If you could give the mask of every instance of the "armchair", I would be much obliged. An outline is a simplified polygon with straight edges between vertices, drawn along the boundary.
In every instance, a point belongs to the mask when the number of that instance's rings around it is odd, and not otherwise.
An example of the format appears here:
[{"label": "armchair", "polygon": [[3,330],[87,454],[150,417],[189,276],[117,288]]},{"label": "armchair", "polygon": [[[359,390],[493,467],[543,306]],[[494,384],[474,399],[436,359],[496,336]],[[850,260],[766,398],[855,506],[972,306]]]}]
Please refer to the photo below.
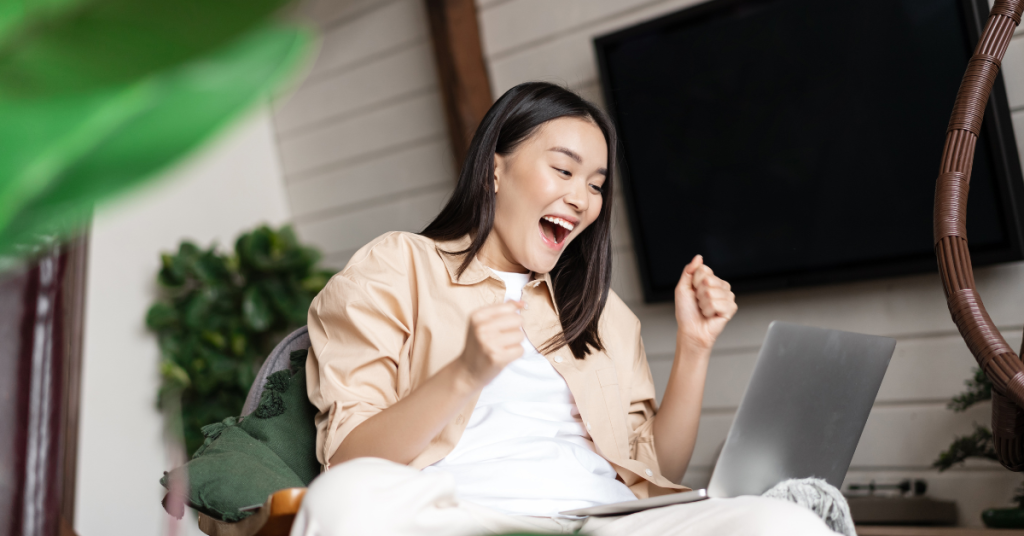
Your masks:
[{"label": "armchair", "polygon": [[975,358],[993,384],[992,428],[995,450],[1002,465],[1013,471],[1024,471],[1024,365],[1003,338],[989,316],[975,286],[966,232],[966,208],[975,148],[987,103],[1002,61],[1014,31],[1021,22],[1024,0],[996,0],[983,33],[971,59],[956,98],[948,129],[936,187],[933,221],[935,251],[948,307],[954,322]]}]

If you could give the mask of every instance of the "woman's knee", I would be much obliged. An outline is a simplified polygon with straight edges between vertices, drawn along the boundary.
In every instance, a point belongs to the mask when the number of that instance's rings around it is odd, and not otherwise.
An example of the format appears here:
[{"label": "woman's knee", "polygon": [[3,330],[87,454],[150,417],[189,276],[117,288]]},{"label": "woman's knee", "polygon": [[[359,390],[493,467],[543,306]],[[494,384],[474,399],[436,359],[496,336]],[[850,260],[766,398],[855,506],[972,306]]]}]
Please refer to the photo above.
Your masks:
[{"label": "woman's knee", "polygon": [[427,508],[454,503],[454,482],[450,476],[442,473],[428,474],[407,466],[379,458],[359,458],[336,466],[319,476],[310,484],[296,520],[296,526],[316,527],[315,530],[293,528],[292,536],[321,536],[333,534],[357,535],[382,533],[379,529],[391,527],[396,535],[403,532],[398,528],[417,512]]}]

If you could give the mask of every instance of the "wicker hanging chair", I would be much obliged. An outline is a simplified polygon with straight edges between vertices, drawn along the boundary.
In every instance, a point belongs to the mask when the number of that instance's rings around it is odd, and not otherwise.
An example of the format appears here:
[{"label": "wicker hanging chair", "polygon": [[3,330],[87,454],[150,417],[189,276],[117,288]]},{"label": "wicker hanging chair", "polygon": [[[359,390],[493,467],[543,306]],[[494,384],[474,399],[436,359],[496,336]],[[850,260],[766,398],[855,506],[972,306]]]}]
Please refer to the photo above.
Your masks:
[{"label": "wicker hanging chair", "polygon": [[993,323],[976,291],[966,233],[966,207],[974,153],[987,103],[1003,57],[1024,10],[1024,0],[996,0],[978,44],[969,63],[957,96],[948,128],[936,189],[933,219],[935,249],[940,273],[951,316],[975,358],[993,384],[992,428],[995,450],[1002,465],[1013,471],[1024,471],[1024,364],[1008,345]]}]

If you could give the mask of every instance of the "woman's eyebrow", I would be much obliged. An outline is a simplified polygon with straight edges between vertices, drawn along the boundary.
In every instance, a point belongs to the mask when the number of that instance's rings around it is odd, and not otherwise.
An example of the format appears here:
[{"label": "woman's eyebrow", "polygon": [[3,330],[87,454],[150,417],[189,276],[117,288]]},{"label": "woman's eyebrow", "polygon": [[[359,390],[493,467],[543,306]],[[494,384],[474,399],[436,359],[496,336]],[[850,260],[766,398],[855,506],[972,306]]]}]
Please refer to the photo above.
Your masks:
[{"label": "woman's eyebrow", "polygon": [[[550,151],[562,153],[568,156],[578,163],[582,165],[582,157],[577,153],[568,148],[557,146],[548,150]],[[607,172],[606,168],[598,168],[597,173],[602,175],[607,176]]]},{"label": "woman's eyebrow", "polygon": [[562,153],[568,156],[574,160],[578,163],[582,164],[582,157],[577,153],[567,148],[559,146],[557,146],[548,150],[550,151]]}]

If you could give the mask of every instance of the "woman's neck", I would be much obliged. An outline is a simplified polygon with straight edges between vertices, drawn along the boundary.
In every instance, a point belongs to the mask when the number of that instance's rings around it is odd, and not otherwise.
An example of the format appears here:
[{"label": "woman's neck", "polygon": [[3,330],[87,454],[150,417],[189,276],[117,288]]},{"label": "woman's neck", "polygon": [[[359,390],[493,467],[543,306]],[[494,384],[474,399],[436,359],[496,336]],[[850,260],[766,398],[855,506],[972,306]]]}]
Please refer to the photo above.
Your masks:
[{"label": "woman's neck", "polygon": [[513,260],[511,253],[497,234],[492,231],[487,238],[477,254],[477,259],[489,268],[500,272],[523,273],[530,273],[530,270]]}]

